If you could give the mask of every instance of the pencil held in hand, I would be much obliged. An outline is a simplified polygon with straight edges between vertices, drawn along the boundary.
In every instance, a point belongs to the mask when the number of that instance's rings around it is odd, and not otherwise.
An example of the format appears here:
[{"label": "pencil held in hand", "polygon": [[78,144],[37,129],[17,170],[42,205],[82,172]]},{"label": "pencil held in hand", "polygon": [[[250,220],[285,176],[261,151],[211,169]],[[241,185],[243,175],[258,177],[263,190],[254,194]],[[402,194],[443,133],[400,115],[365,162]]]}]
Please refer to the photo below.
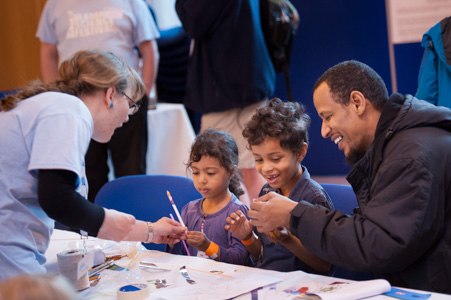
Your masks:
[{"label": "pencil held in hand", "polygon": [[176,206],[169,191],[167,191],[167,195],[175,212],[180,223],[183,227],[186,227],[184,223]]},{"label": "pencil held in hand", "polygon": [[[191,256],[187,246],[185,240],[182,240],[182,242],[184,246],[188,256]],[[175,220],[172,214],[170,214],[171,219],[174,220]]]}]

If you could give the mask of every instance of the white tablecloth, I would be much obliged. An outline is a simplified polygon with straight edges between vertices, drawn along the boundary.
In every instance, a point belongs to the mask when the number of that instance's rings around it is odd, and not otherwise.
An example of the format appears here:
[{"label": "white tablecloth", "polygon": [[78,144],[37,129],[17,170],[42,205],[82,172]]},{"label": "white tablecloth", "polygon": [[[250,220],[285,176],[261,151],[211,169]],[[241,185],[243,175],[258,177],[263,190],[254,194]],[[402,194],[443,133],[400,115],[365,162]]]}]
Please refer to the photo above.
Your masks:
[{"label": "white tablecloth", "polygon": [[148,141],[147,164],[147,174],[156,175],[164,174],[165,175],[173,175],[186,176],[186,166],[185,164],[188,160],[191,145],[195,138],[195,134],[183,104],[157,103],[157,109],[148,111]]},{"label": "white tablecloth", "polygon": [[[152,110],[148,110],[148,146],[146,160],[147,158],[147,168],[146,173],[152,175],[175,175],[189,177],[186,172],[186,166],[185,164],[188,160],[191,145],[195,138],[195,133],[183,104],[158,103],[156,109]],[[111,158],[108,158],[108,164],[110,169],[109,180],[113,180],[114,176]]]},{"label": "white tablecloth", "polygon": [[[96,299],[116,299],[117,288],[128,284],[145,283],[149,285],[150,295],[147,299],[227,299],[232,298],[242,300],[253,300],[250,291],[258,287],[267,286],[258,292],[258,299],[296,299],[296,294],[290,293],[308,287],[310,292],[337,282],[346,283],[339,291],[343,292],[355,282],[343,279],[309,274],[301,271],[291,272],[277,272],[223,263],[204,258],[175,255],[157,251],[141,251],[143,245],[133,242],[124,242],[118,243],[90,238],[86,243],[88,250],[101,249],[108,255],[123,254],[128,253],[129,258],[123,258],[115,263],[123,268],[129,266],[129,271],[116,271],[108,270],[102,271],[100,280],[98,284],[80,293],[83,298]],[[49,265],[56,264],[56,252],[80,247],[80,240],[75,233],[56,230],[51,239],[50,247],[46,254]],[[138,268],[139,261],[149,261],[169,270],[143,270]],[[357,282],[357,286],[352,286],[360,292],[365,292],[380,283],[373,281]],[[171,284],[167,287],[158,289],[149,281],[157,279],[164,279]],[[451,295],[446,295],[421,291],[415,292],[432,294],[429,300],[451,299]],[[185,266],[192,280],[197,282],[189,285],[179,270],[181,266]],[[394,298],[382,295],[366,298],[373,300],[389,300]],[[333,294],[331,299],[352,299],[352,297],[337,298],[339,294]]]}]

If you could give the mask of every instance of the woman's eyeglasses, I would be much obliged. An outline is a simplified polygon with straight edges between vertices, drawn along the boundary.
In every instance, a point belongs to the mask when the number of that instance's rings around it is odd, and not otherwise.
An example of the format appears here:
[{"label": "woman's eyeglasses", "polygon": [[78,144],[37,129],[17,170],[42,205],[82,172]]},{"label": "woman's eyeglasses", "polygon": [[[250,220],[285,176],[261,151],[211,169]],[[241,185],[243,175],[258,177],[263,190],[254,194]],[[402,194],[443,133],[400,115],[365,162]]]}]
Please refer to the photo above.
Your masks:
[{"label": "woman's eyeglasses", "polygon": [[131,115],[135,114],[139,109],[140,107],[140,103],[133,101],[129,96],[122,92],[121,92],[127,99],[129,102],[129,110],[128,114]]}]

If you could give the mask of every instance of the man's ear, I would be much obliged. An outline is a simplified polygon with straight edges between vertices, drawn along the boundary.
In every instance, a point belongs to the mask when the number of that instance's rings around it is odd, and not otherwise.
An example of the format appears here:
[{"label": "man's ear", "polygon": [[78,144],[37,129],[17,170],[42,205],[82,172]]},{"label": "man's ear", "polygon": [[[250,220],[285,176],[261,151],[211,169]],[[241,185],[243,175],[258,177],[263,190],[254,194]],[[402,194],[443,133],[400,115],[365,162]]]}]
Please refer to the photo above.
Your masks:
[{"label": "man's ear", "polygon": [[364,96],[361,92],[357,91],[352,91],[350,94],[350,100],[349,104],[353,110],[358,114],[356,115],[361,115],[365,112],[366,108],[366,100]]},{"label": "man's ear", "polygon": [[297,154],[297,157],[296,158],[298,162],[302,162],[305,157],[307,153],[308,148],[308,144],[304,142],[301,148]]}]

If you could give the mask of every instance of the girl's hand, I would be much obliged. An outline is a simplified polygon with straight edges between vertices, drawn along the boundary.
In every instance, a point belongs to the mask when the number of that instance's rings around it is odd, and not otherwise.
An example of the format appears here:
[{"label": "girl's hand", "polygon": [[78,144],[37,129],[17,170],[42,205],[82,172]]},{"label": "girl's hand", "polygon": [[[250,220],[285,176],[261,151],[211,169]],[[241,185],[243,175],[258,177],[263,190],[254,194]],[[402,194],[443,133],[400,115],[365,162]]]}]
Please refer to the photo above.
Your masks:
[{"label": "girl's hand", "polygon": [[292,237],[292,235],[290,231],[283,227],[280,227],[270,232],[265,233],[265,234],[272,243],[283,243],[289,241]]},{"label": "girl's hand", "polygon": [[201,251],[203,251],[207,250],[210,245],[210,241],[206,236],[204,233],[197,231],[188,231],[186,234],[186,242],[190,245],[196,248]]},{"label": "girl's hand", "polygon": [[226,223],[227,221],[228,225],[225,225],[224,228],[229,231],[241,240],[248,240],[252,235],[253,227],[250,223],[249,221],[241,210],[239,210],[235,213],[231,213],[230,216],[226,218]]}]

